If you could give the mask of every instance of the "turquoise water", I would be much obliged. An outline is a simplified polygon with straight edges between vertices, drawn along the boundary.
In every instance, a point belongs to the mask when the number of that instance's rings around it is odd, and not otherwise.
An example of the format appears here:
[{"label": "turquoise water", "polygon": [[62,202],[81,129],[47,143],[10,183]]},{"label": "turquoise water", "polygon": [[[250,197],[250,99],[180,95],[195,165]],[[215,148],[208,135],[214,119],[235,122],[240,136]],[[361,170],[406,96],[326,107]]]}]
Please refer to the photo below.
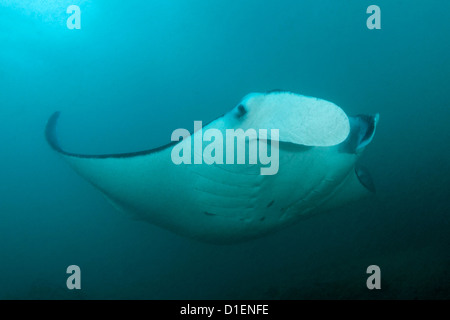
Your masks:
[{"label": "turquoise water", "polygon": [[[7,299],[307,299],[379,299],[450,299],[450,149],[450,48],[449,1],[325,1],[253,0],[57,1],[0,1],[0,6],[0,117],[1,121],[0,182],[0,298]],[[283,89],[335,102],[349,115],[381,113],[375,138],[359,162],[369,169],[377,189],[376,196],[301,222],[275,234],[241,244],[226,246],[207,245],[179,236],[116,211],[95,188],[78,176],[47,144],[44,137],[45,122],[54,111],[62,111],[59,134],[65,149],[86,153],[117,153],[153,148],[169,142],[174,128],[192,128],[194,120],[210,121],[231,109],[249,92],[262,92],[273,89]],[[66,268],[73,264],[81,267],[82,290],[71,291],[66,288]],[[374,264],[381,267],[381,290],[371,291],[366,288],[366,267]],[[68,30],[66,8],[73,3],[81,7],[81,30]],[[368,30],[366,8],[373,3],[381,8],[381,30]]]}]

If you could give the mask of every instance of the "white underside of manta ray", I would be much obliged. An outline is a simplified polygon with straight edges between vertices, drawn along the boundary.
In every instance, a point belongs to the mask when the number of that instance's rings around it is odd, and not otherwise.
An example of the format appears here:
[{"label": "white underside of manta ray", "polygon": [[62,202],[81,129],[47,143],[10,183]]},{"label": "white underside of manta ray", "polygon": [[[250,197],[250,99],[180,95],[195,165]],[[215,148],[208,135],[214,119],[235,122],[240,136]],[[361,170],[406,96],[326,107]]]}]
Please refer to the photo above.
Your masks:
[{"label": "white underside of manta ray", "polygon": [[[100,190],[118,208],[138,218],[185,236],[212,243],[233,243],[259,237],[293,224],[306,217],[335,208],[374,192],[372,181],[366,170],[355,168],[355,164],[364,149],[373,139],[379,116],[361,115],[349,118],[337,105],[327,101],[283,91],[249,94],[231,111],[207,125],[204,129],[216,128],[222,131],[226,129],[279,129],[279,169],[276,175],[260,175],[260,165],[238,164],[173,164],[171,154],[174,143],[151,150],[125,154],[95,155],[72,154],[60,148],[56,134],[58,111],[49,119],[46,130],[47,141],[79,174]],[[194,132],[191,137],[177,143],[187,143],[199,132]]]}]

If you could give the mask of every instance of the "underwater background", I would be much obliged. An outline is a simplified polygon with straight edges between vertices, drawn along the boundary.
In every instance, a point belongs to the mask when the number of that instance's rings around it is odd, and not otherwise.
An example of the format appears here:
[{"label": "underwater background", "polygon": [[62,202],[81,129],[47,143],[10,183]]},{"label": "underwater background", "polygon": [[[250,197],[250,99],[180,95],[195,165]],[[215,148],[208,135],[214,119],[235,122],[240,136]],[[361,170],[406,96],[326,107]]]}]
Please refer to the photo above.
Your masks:
[{"label": "underwater background", "polygon": [[[0,1],[0,299],[450,299],[450,45],[450,1],[275,0],[25,1]],[[96,188],[78,176],[48,145],[43,137],[46,120],[55,111],[61,111],[59,130],[62,145],[69,151],[99,154],[137,151],[166,144],[175,128],[192,129],[194,120],[210,121],[231,109],[249,92],[262,92],[273,89],[283,89],[332,101],[350,115],[380,113],[380,122],[374,139],[358,162],[370,171],[377,189],[375,196],[305,220],[269,236],[236,245],[218,246],[184,238],[116,211]],[[73,263],[81,268],[81,290],[66,289],[66,268]],[[381,267],[381,290],[367,290],[367,266],[375,264]],[[66,8],[73,3],[81,8],[81,30],[68,30]],[[374,4],[381,8],[381,30],[368,30],[366,7]]]}]

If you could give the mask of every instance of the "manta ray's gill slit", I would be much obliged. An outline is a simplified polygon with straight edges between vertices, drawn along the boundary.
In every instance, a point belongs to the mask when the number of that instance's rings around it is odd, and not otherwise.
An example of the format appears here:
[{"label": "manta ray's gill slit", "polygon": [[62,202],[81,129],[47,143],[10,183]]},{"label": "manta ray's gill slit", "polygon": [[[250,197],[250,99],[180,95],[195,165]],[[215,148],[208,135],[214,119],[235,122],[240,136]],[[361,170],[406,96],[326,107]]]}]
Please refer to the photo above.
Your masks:
[{"label": "manta ray's gill slit", "polygon": [[219,191],[212,188],[208,188],[208,186],[202,186],[198,185],[194,187],[194,190],[213,196],[219,197],[222,198],[237,199],[246,200],[253,198],[256,191],[254,192],[242,192],[242,190],[238,190],[229,188],[223,188]]},{"label": "manta ray's gill slit", "polygon": [[[220,169],[229,173],[236,174],[243,176],[261,176],[260,171],[260,166],[256,164],[234,164],[232,165],[228,164],[226,165],[213,163],[213,167]],[[235,170],[235,171],[231,170],[230,167],[237,168],[241,169],[239,171]],[[242,168],[246,168],[243,171]]]},{"label": "manta ray's gill slit", "polygon": [[199,175],[200,178],[195,185],[200,189],[211,192],[216,189],[220,189],[220,193],[224,192],[231,193],[236,193],[246,195],[250,195],[255,192],[252,190],[258,189],[258,185],[249,185],[231,184],[224,181],[210,179],[204,176]]},{"label": "manta ray's gill slit", "polygon": [[239,180],[239,183],[229,183],[226,181],[235,181],[235,179],[214,179],[212,174],[208,175],[200,173],[200,171],[193,169],[191,169],[192,172],[198,176],[210,182],[217,183],[219,184],[237,188],[246,189],[257,187],[259,183],[256,181],[249,183],[248,184],[249,180],[248,177],[244,176]]},{"label": "manta ray's gill slit", "polygon": [[253,187],[246,187],[224,184],[221,182],[217,182],[206,179],[206,184],[203,178],[198,180],[193,183],[193,190],[208,196],[201,198],[205,200],[209,198],[215,203],[226,201],[239,202],[247,203],[255,199],[260,191],[261,187],[260,185]]},{"label": "manta ray's gill slit", "polygon": [[197,195],[198,203],[202,205],[209,206],[216,208],[223,208],[242,209],[255,206],[254,204],[256,197],[254,196],[240,196],[236,193],[232,194],[228,194],[212,193],[206,190],[199,189],[195,189]]},{"label": "manta ray's gill slit", "polygon": [[207,196],[200,196],[199,199],[201,202],[201,204],[209,207],[227,210],[231,209],[240,211],[245,210],[253,210],[257,207],[258,201],[257,195],[243,196],[239,196],[235,194],[229,195],[212,193],[203,190],[199,190]]}]

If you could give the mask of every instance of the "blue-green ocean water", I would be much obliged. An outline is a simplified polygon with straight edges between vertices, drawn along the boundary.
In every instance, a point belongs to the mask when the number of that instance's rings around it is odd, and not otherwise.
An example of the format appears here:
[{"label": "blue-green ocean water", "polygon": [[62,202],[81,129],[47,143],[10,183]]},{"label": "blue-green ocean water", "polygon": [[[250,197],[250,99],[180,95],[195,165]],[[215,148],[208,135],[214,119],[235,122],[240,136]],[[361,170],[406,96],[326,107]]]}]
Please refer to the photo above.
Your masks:
[{"label": "blue-green ocean water", "polygon": [[[275,0],[30,1],[0,1],[0,293],[2,299],[318,299],[407,299],[450,298],[450,30],[448,1]],[[149,224],[133,220],[113,208],[97,190],[79,176],[47,146],[43,133],[47,119],[56,109],[62,112],[60,127],[61,142],[67,150],[86,153],[127,152],[155,147],[169,142],[171,132],[179,127],[191,129],[195,120],[209,121],[230,110],[249,92],[261,92],[280,88],[333,101],[350,114],[381,113],[376,135],[360,161],[370,171],[378,191],[375,196],[310,219],[263,238],[231,246],[210,245],[183,238]],[[370,291],[366,286],[366,267],[373,264],[381,266],[383,289]],[[66,287],[66,266],[79,265],[82,273],[82,290],[69,291]],[[366,28],[367,7],[373,3],[381,7],[381,31]],[[71,3],[81,6],[81,30],[68,30],[66,9]]]}]

